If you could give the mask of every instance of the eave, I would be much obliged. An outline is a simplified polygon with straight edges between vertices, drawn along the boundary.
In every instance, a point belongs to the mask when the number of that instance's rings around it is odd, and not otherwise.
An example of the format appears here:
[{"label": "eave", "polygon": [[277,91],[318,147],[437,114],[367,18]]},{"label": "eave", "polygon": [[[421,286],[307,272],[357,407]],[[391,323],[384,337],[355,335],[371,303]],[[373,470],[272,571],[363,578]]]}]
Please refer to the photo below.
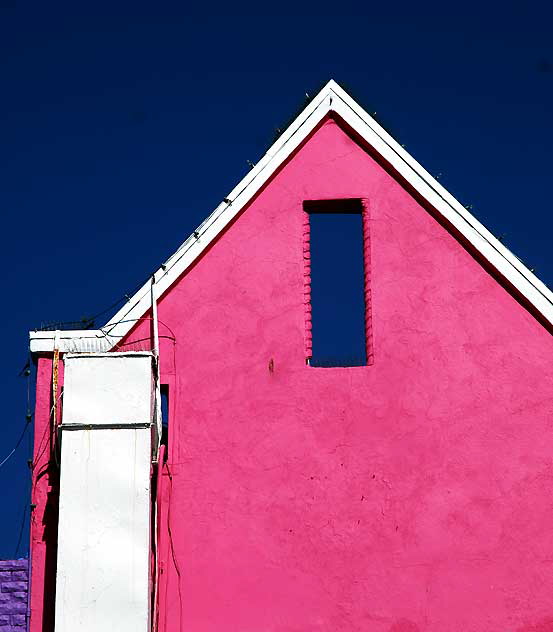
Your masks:
[{"label": "eave", "polygon": [[[338,118],[356,135],[432,209],[500,278],[504,280],[535,313],[547,323],[553,325],[553,293],[511,252],[496,238],[361,107],[332,79],[295,119],[255,166],[237,185],[206,219],[160,267],[153,276],[155,293],[158,297],[163,295],[215,240],[322,121],[330,115]],[[107,352],[124,338],[151,307],[151,281],[147,281],[104,327],[94,330],[54,331],[30,331],[30,348],[33,353],[49,353],[57,347],[61,352]]]}]

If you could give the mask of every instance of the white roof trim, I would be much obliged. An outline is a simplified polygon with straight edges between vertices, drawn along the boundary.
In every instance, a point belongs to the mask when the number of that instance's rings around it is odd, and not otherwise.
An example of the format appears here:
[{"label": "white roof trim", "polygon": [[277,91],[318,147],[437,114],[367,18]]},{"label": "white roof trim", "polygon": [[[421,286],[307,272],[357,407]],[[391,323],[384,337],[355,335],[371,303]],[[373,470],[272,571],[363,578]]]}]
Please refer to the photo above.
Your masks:
[{"label": "white roof trim", "polygon": [[[365,141],[478,251],[506,280],[510,282],[549,323],[553,324],[553,293],[512,253],[498,240],[411,156],[361,107],[332,79],[299,115],[256,165],[239,183],[198,228],[154,274],[157,297],[161,296],[216,238],[269,179],[282,164],[328,114],[334,112]],[[108,351],[126,335],[151,306],[151,283],[149,279],[105,326],[97,330],[69,331],[57,332],[58,349],[64,352],[95,352]],[[56,332],[34,331],[30,333],[31,352],[53,352]]]}]

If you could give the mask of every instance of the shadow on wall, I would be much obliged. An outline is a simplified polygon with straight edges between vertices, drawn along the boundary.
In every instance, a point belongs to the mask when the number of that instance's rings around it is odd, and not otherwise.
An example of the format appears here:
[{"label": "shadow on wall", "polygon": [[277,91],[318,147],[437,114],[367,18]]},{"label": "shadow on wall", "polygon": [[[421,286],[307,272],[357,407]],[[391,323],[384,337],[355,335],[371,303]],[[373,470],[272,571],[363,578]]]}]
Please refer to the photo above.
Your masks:
[{"label": "shadow on wall", "polygon": [[[535,624],[525,624],[524,626],[517,628],[516,632],[553,632],[553,618],[549,617]],[[421,632],[420,628],[414,623],[405,619],[399,620],[390,627],[389,632]]]},{"label": "shadow on wall", "polygon": [[535,624],[528,624],[518,628],[516,632],[553,632],[553,617],[549,617]]},{"label": "shadow on wall", "polygon": [[401,619],[394,623],[389,630],[389,632],[421,632],[419,627],[414,623],[410,621],[405,619]]},{"label": "shadow on wall", "polygon": [[55,604],[57,560],[57,536],[59,513],[59,472],[50,460],[43,471],[37,475],[37,479],[44,475],[48,476],[48,490],[42,522],[42,540],[45,552],[44,563],[44,578],[42,612],[42,632],[54,632],[55,626]]}]

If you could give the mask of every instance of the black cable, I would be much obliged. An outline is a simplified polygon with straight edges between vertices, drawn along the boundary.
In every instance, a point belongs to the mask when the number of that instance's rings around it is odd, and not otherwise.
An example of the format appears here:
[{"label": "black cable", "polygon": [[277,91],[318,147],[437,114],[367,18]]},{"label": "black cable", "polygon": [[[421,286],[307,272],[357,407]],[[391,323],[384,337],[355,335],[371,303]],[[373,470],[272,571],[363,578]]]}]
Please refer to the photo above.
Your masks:
[{"label": "black cable", "polygon": [[[60,328],[71,325],[73,329],[78,325],[93,325],[96,319],[112,310],[121,303],[126,300],[129,301],[132,296],[151,278],[151,274],[143,281],[138,284],[132,289],[106,308],[89,318],[84,318],[80,321],[69,321],[55,322],[51,324],[43,325],[39,328],[36,328],[35,331],[50,330],[53,328]],[[27,368],[26,364],[21,373]]]},{"label": "black cable", "polygon": [[27,512],[29,505],[26,498],[23,514],[19,531],[19,534],[15,551],[14,555],[14,559],[17,559],[20,547],[24,529],[25,528]]},{"label": "black cable", "polygon": [[17,450],[21,443],[30,424],[31,423],[27,422],[16,444],[9,454],[0,462],[0,468],[6,463],[9,461],[9,460]]},{"label": "black cable", "polygon": [[125,300],[129,301],[129,300],[140,288],[144,286],[146,282],[150,279],[152,275],[149,275],[146,279],[138,284],[131,290],[122,296],[110,306],[88,319],[87,318],[87,322],[93,322],[99,317],[105,314],[114,308]]}]

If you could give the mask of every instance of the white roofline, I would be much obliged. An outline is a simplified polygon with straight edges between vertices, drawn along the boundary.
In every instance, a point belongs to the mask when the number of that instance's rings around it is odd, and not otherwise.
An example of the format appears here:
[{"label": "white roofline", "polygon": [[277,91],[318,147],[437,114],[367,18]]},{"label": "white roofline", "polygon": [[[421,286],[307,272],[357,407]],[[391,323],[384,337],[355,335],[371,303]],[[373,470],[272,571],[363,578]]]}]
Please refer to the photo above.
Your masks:
[{"label": "white roofline", "polygon": [[[218,236],[325,117],[334,112],[378,154],[489,262],[549,323],[553,324],[553,293],[512,253],[500,242],[361,107],[332,79],[296,118],[256,165],[215,209],[198,228],[155,273],[156,295],[161,296]],[[97,330],[57,331],[58,349],[65,352],[95,352],[108,351],[124,337],[151,306],[151,282],[149,279],[105,326]],[[56,332],[34,331],[30,333],[31,352],[53,352]]]}]

